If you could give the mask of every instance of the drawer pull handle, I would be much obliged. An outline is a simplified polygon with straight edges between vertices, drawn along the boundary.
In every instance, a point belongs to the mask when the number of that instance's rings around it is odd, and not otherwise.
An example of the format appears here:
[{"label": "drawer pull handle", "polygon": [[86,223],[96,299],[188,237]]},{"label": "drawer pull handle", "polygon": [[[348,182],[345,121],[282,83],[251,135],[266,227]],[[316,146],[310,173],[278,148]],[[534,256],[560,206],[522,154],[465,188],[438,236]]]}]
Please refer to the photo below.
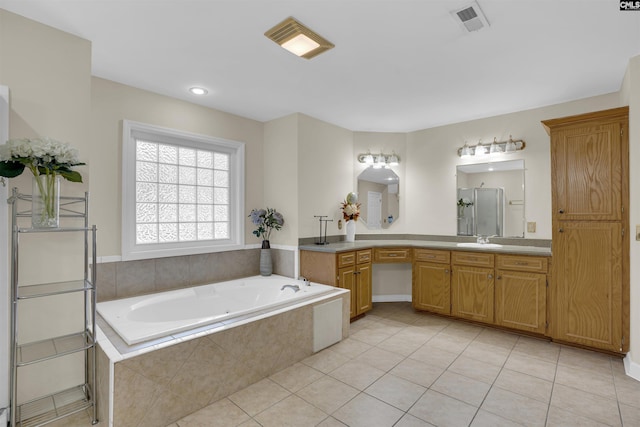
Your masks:
[{"label": "drawer pull handle", "polygon": [[430,258],[435,258],[435,255],[428,255],[425,257]]},{"label": "drawer pull handle", "polygon": [[493,275],[491,274],[489,274],[488,277],[488,279],[493,279]]},{"label": "drawer pull handle", "polygon": [[564,229],[563,228],[559,228],[559,232],[562,233],[564,232]]},{"label": "drawer pull handle", "polygon": [[445,274],[449,274],[451,272],[447,269],[445,269],[444,272]]},{"label": "drawer pull handle", "polygon": [[498,277],[497,275],[497,280],[501,280],[502,278],[503,277],[499,275]]},{"label": "drawer pull handle", "polygon": [[559,209],[559,214],[564,214],[565,212],[565,210],[563,209]]},{"label": "drawer pull handle", "polygon": [[526,266],[529,265],[528,262],[515,262],[515,266],[516,265]]},{"label": "drawer pull handle", "polygon": [[391,253],[387,255],[390,257],[396,257],[399,255],[395,253]]}]

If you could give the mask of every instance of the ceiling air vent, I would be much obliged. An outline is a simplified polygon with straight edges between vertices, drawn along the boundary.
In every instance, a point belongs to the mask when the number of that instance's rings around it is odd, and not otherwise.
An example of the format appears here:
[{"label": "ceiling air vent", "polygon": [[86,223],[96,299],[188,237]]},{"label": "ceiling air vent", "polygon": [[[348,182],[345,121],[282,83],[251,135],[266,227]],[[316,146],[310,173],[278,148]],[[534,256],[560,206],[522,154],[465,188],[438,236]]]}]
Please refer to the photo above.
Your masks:
[{"label": "ceiling air vent", "polygon": [[452,12],[463,25],[466,30],[470,32],[479,30],[490,25],[489,24],[477,2],[473,2],[468,6],[462,9],[458,10]]}]

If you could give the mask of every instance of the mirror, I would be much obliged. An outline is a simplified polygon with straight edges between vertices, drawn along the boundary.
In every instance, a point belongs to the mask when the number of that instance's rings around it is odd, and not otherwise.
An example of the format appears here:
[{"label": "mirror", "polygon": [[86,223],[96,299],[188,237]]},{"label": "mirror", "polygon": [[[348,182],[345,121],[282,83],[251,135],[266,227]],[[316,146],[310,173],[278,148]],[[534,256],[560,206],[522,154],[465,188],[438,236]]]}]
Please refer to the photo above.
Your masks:
[{"label": "mirror", "polygon": [[385,168],[375,168],[371,165],[358,176],[358,200],[360,204],[360,218],[369,229],[385,229],[391,226],[399,217],[399,178],[391,169]]},{"label": "mirror", "polygon": [[524,197],[524,160],[514,160],[510,161],[463,165],[457,165],[457,192],[456,196],[457,208],[457,235],[462,236],[475,236],[524,237],[525,224]]}]

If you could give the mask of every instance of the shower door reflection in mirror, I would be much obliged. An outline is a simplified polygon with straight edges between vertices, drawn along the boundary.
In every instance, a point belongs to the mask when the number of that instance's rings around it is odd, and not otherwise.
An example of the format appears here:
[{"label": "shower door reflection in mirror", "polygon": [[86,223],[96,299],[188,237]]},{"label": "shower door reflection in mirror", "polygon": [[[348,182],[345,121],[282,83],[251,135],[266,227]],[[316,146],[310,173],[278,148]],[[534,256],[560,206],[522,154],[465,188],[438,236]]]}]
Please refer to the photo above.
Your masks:
[{"label": "shower door reflection in mirror", "polygon": [[524,160],[509,161],[478,164],[462,165],[457,166],[457,192],[456,196],[457,206],[457,234],[461,236],[479,236],[524,237],[525,218],[524,213]]}]

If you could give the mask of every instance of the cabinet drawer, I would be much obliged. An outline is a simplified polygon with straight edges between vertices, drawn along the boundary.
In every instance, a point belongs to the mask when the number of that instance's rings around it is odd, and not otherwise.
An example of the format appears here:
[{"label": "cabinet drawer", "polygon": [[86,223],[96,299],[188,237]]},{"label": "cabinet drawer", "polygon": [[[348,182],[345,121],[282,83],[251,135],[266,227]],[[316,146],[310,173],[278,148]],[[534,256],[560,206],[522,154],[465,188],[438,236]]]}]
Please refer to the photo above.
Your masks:
[{"label": "cabinet drawer", "polygon": [[356,257],[356,253],[354,252],[344,252],[346,253],[341,253],[337,254],[338,262],[338,268],[355,265]]},{"label": "cabinet drawer", "polygon": [[507,255],[498,255],[496,258],[496,268],[510,270],[546,273],[548,270],[548,259],[545,257],[525,256]]},{"label": "cabinet drawer", "polygon": [[374,252],[374,259],[376,263],[411,263],[411,248],[376,248]]},{"label": "cabinet drawer", "polygon": [[357,264],[368,263],[372,262],[372,252],[371,248],[366,250],[361,250],[356,252],[357,256],[356,255],[357,260]]},{"label": "cabinet drawer", "polygon": [[437,263],[450,264],[450,252],[448,251],[435,250],[425,249],[414,249],[414,261],[424,261]]},{"label": "cabinet drawer", "polygon": [[464,252],[452,252],[452,264],[473,266],[490,267],[494,267],[494,255],[486,253]]}]

